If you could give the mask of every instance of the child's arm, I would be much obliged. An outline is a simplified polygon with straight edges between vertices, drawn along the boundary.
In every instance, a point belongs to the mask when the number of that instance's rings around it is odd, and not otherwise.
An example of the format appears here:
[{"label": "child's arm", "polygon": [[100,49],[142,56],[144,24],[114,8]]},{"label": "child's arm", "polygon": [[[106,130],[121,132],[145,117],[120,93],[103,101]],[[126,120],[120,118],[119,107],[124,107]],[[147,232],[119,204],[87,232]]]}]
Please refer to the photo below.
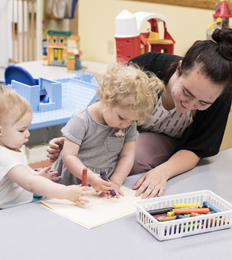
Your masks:
[{"label": "child's arm", "polygon": [[[129,174],[133,166],[135,154],[135,140],[130,142],[125,143],[122,150],[120,155],[120,159],[118,164],[113,174],[110,179],[110,181],[116,193],[116,197],[119,198],[121,194],[123,196],[124,196],[123,192],[120,189],[121,186],[124,181]],[[108,198],[112,197],[110,196],[112,195],[108,195]]]},{"label": "child's arm", "polygon": [[31,171],[23,165],[17,165],[8,172],[6,176],[15,182],[20,186],[26,190],[33,193],[44,196],[53,198],[70,200],[80,206],[83,206],[88,200],[81,198],[83,196],[95,193],[93,191],[89,191],[89,187],[82,187],[74,185],[68,186],[57,184],[47,179],[40,176],[33,175]]},{"label": "child's arm", "polygon": [[[75,176],[80,179],[82,179],[82,172],[83,168],[87,168],[86,167],[77,157],[80,147],[79,145],[73,142],[66,138],[65,139],[63,150],[62,157],[63,162],[69,171]],[[87,183],[91,185],[96,191],[100,191],[107,192],[112,189],[112,185],[108,182],[105,181],[101,179],[100,175],[95,173],[88,169],[87,174]]]}]

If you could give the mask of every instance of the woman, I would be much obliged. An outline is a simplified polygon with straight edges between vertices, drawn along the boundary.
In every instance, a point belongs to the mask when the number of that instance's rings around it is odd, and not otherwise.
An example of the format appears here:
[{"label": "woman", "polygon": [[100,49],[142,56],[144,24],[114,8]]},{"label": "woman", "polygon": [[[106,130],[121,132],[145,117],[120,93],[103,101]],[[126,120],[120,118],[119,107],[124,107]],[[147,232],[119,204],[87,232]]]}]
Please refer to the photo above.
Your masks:
[{"label": "woman", "polygon": [[[153,71],[165,84],[166,88],[160,97],[158,103],[154,109],[151,119],[144,125],[139,128],[140,134],[136,142],[136,151],[135,162],[131,174],[146,172],[136,183],[133,188],[138,189],[135,196],[139,196],[144,192],[142,198],[153,197],[158,193],[158,197],[162,195],[166,187],[166,182],[170,178],[190,170],[195,166],[201,158],[212,156],[218,153],[222,140],[230,109],[231,99],[232,71],[232,30],[227,28],[222,30],[216,29],[212,36],[213,41],[209,40],[201,41],[196,41],[183,58],[174,55],[152,52],[132,58],[131,62],[136,63],[146,71]],[[58,144],[62,144],[62,139],[54,139],[49,143],[48,156],[52,162],[57,157],[60,150]]]}]

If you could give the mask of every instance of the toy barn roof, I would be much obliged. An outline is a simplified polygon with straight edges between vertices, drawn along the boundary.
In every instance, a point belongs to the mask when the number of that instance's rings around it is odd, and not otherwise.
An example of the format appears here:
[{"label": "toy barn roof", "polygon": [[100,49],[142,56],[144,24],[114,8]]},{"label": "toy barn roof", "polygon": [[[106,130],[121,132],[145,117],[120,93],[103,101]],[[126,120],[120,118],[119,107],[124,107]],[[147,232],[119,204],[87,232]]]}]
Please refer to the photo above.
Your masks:
[{"label": "toy barn roof", "polygon": [[53,36],[58,36],[69,37],[74,33],[71,31],[61,31],[49,30],[47,33],[48,35]]},{"label": "toy barn roof", "polygon": [[219,8],[215,10],[215,14],[212,16],[215,18],[231,18],[232,16],[232,15],[229,8],[228,3],[225,1],[221,2],[221,3]]}]

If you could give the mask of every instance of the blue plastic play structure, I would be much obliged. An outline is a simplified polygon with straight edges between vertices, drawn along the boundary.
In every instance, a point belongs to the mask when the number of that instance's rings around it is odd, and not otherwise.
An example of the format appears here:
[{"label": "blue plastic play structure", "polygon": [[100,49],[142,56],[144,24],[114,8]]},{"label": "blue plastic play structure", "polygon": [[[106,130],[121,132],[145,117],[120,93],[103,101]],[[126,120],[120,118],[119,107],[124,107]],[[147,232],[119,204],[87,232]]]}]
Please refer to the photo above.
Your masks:
[{"label": "blue plastic play structure", "polygon": [[[97,101],[96,91],[98,84],[96,80],[92,74],[86,73],[78,73],[75,77],[52,80],[47,79],[43,78],[39,78],[39,84],[31,86],[30,85],[13,80],[11,82],[11,88],[24,97],[29,101],[32,107],[33,111],[33,119],[29,130],[42,128],[66,124],[73,114],[92,103]],[[46,102],[43,101],[46,99]]]},{"label": "blue plastic play structure", "polygon": [[28,71],[23,68],[19,66],[14,65],[10,65],[6,68],[5,73],[5,84],[11,84],[11,81],[14,80],[15,80],[22,83],[26,84],[30,86],[38,85],[38,79],[34,79]]}]

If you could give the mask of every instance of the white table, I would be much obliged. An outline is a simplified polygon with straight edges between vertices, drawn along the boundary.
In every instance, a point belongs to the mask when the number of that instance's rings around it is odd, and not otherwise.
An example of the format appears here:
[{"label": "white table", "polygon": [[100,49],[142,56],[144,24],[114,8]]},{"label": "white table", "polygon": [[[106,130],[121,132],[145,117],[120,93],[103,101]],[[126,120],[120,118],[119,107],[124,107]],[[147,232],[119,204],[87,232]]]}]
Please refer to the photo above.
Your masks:
[{"label": "white table", "polygon": [[[21,63],[18,63],[17,66],[19,66],[25,69],[31,74],[33,78],[37,79],[40,77],[42,77],[50,79],[56,79],[61,78],[74,77],[75,76],[77,72],[68,72],[67,67],[52,66],[48,65],[42,65],[42,60],[40,61],[33,61]],[[87,70],[99,72],[105,71],[108,65],[109,64],[95,62],[87,61],[82,61],[81,64],[83,67],[87,67]]]},{"label": "white table", "polygon": [[[135,214],[131,214],[119,219],[89,230],[40,206],[38,201],[6,210],[0,210],[0,259],[9,260],[26,260],[30,259],[37,260],[48,260],[52,259],[59,260],[74,260],[78,259],[83,260],[98,260],[102,259],[119,260],[139,260],[144,259],[148,260],[159,259],[184,260],[209,260],[232,259],[232,252],[231,248],[232,240],[232,228],[228,229],[191,236],[160,242],[157,240],[136,221]],[[201,160],[196,168],[188,172],[173,178],[168,181],[164,196],[180,193],[191,192],[199,190],[210,190],[229,202],[232,203],[232,193],[231,189],[232,181],[232,148],[221,152],[216,156],[206,159]],[[131,188],[140,175],[128,177],[125,181],[124,185]]]}]

